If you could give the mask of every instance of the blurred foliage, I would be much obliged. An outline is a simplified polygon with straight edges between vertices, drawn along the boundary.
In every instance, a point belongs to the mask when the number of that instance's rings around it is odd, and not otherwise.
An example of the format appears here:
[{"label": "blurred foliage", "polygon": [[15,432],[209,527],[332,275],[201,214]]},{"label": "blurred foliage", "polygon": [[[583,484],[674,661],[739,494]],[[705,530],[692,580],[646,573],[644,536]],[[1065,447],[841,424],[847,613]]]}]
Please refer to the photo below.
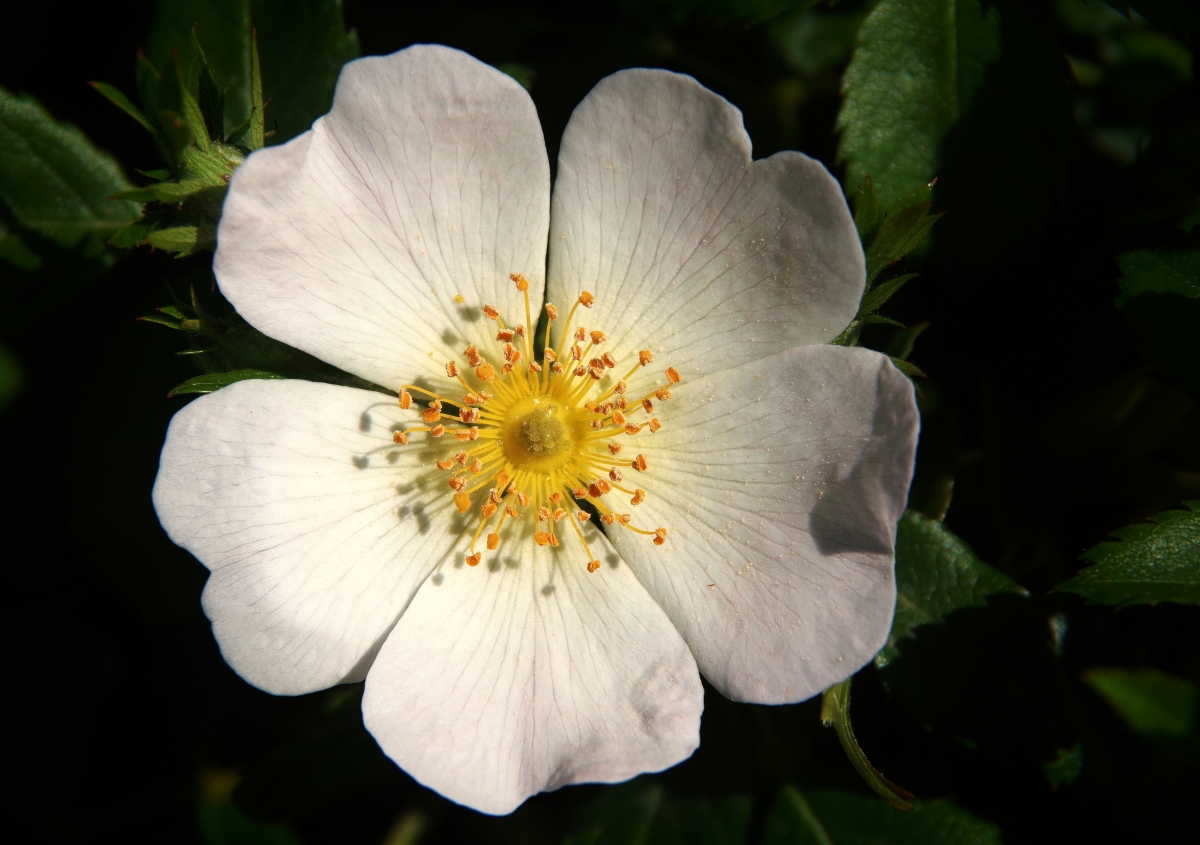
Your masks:
[{"label": "blurred foliage", "polygon": [[[111,839],[219,843],[955,843],[1192,840],[1200,758],[1196,721],[1199,643],[1200,357],[1200,96],[1195,63],[1200,11],[1187,0],[608,0],[598,5],[476,0],[401,9],[375,0],[138,0],[119,9],[28,7],[26,27],[7,29],[0,60],[0,420],[7,443],[5,477],[19,494],[5,514],[7,536],[46,538],[34,565],[14,566],[16,605],[6,617],[14,674],[27,680],[14,696],[10,749],[19,819],[49,842]],[[209,254],[227,179],[247,153],[299,135],[329,108],[340,65],[361,52],[371,55],[422,42],[455,45],[512,75],[533,95],[553,164],[570,111],[600,78],[625,66],[657,66],[691,74],[741,108],[757,157],[796,148],[826,163],[846,186],[867,257],[869,282],[857,316],[838,341],[883,351],[917,381],[922,430],[913,489],[897,535],[898,610],[885,649],[854,678],[853,729],[848,681],[817,702],[774,708],[734,704],[707,688],[701,747],[689,762],[621,786],[581,786],[534,798],[508,818],[481,817],[421,788],[385,758],[360,721],[361,684],[288,699],[250,689],[222,661],[197,602],[205,571],[161,534],[148,499],[165,428],[182,397],[250,377],[295,377],[371,387],[257,332],[216,291]],[[75,448],[38,447],[67,407],[87,409]],[[917,794],[912,800],[881,777],[875,765]]]}]

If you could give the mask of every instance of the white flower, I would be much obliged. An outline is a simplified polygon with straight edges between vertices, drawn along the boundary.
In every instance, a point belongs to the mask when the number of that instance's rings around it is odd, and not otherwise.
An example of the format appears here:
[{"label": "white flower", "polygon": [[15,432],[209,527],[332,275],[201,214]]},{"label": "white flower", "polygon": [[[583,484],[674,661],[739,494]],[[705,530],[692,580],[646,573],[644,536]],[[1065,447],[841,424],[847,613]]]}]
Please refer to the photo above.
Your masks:
[{"label": "white flower", "polygon": [[[271,693],[299,694],[365,678],[364,720],[385,752],[416,779],[458,802],[488,813],[507,813],[534,793],[584,781],[612,782],[674,765],[696,749],[703,695],[697,670],[733,700],[773,703],[802,701],[859,669],[886,640],[894,605],[893,541],[910,480],[918,425],[911,385],[883,355],[827,345],[853,318],[864,286],[864,257],[840,189],[822,165],[794,151],[754,162],[738,110],[688,77],[656,70],[626,70],[601,81],[576,110],[563,137],[554,192],[534,104],[516,81],[458,51],[422,45],[345,66],[331,113],[298,139],[251,155],[232,180],[219,231],[215,269],[222,291],[259,330],[402,396],[304,381],[244,381],[193,402],[174,417],[164,448],[153,500],[165,530],[212,570],[202,600],[225,659],[245,680]],[[532,335],[544,297],[559,307],[548,344]],[[611,522],[603,530],[576,505],[578,493]],[[527,368],[550,346],[540,374]]]}]

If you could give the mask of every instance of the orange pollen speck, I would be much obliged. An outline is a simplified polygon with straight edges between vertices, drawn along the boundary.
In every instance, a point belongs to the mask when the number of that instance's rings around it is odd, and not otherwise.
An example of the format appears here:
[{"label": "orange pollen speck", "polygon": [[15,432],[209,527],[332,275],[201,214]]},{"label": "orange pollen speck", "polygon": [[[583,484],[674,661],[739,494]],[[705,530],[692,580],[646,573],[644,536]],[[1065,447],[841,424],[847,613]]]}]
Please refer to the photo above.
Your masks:
[{"label": "orange pollen speck", "polygon": [[511,505],[505,506],[505,513],[511,518],[517,518],[519,515],[519,513],[515,507]]},{"label": "orange pollen speck", "polygon": [[603,479],[598,479],[596,483],[599,488],[603,494],[608,494],[611,490],[611,486],[607,480]]},{"label": "orange pollen speck", "polygon": [[550,517],[550,511],[548,507],[543,506],[538,508],[536,516],[538,521],[547,521]]},{"label": "orange pollen speck", "polygon": [[617,520],[623,525],[628,526],[632,518],[630,514],[617,514]]},{"label": "orange pollen speck", "polygon": [[552,365],[552,370],[555,374],[559,374],[563,373],[565,369],[563,365],[557,362]]},{"label": "orange pollen speck", "polygon": [[617,363],[615,357],[609,353],[605,352],[601,357],[601,359],[605,366],[609,368],[614,368]]},{"label": "orange pollen speck", "polygon": [[590,515],[586,511],[582,510],[578,510],[575,515],[577,520],[582,523],[586,522],[590,519]]},{"label": "orange pollen speck", "polygon": [[469,459],[468,453],[464,451],[459,451],[455,457],[455,461],[461,466],[466,466]]}]

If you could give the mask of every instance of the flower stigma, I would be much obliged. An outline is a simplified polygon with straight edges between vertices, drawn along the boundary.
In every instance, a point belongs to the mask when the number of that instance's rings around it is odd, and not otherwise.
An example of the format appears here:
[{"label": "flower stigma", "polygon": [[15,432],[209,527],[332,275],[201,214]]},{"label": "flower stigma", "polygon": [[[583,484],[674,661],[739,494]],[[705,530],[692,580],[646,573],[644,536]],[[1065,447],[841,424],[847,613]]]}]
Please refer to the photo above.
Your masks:
[{"label": "flower stigma", "polygon": [[[472,567],[481,563],[480,537],[489,552],[498,550],[506,525],[523,518],[534,520],[533,542],[542,547],[559,548],[561,534],[574,533],[586,557],[589,573],[601,567],[583,535],[582,526],[593,518],[579,503],[588,502],[603,523],[647,536],[657,546],[665,544],[666,528],[650,530],[634,526],[632,514],[619,512],[618,496],[637,506],[646,500],[646,490],[625,486],[627,470],[637,476],[651,469],[645,455],[620,456],[631,437],[658,432],[663,425],[654,414],[654,401],[664,402],[671,397],[669,387],[657,388],[637,400],[627,396],[628,380],[654,360],[650,350],[641,350],[631,368],[607,387],[618,367],[617,358],[603,346],[608,337],[601,331],[571,326],[578,307],[591,308],[596,298],[585,290],[572,305],[555,347],[550,344],[558,310],[549,302],[541,362],[536,361],[527,280],[517,272],[510,277],[524,297],[526,322],[508,328],[496,307],[483,305],[483,315],[496,322],[499,354],[491,363],[474,343],[463,349],[464,367],[454,360],[446,363],[446,375],[466,391],[460,400],[412,384],[399,391],[400,408],[419,412],[423,424],[393,432],[394,443],[408,445],[411,434],[424,433],[444,454],[434,463],[444,473],[460,514],[477,513],[478,522],[465,562]],[[669,385],[679,384],[682,376],[671,366],[665,372]],[[414,392],[426,400],[424,407],[415,407]]]}]

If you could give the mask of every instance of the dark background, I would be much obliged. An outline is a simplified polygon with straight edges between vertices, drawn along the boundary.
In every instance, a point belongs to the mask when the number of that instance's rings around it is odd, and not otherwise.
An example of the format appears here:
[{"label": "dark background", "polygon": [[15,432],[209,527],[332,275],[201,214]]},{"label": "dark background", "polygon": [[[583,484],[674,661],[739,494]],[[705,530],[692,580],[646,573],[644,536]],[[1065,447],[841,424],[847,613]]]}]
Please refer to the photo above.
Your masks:
[{"label": "dark background", "polygon": [[[936,207],[947,212],[928,246],[905,263],[923,274],[896,297],[887,313],[905,323],[930,322],[911,359],[931,377],[923,383],[925,423],[915,497],[952,477],[955,491],[945,524],[1031,592],[1030,600],[996,600],[922,633],[889,670],[865,669],[854,682],[854,728],[875,765],[922,798],[945,797],[1001,827],[1006,841],[1198,841],[1192,808],[1199,783],[1195,747],[1137,737],[1078,678],[1090,666],[1149,666],[1200,681],[1199,610],[1170,604],[1114,610],[1048,591],[1080,568],[1077,556],[1112,530],[1200,496],[1200,416],[1192,402],[1145,362],[1113,306],[1118,252],[1190,242],[1173,224],[1192,206],[1200,188],[1200,105],[1195,84],[1152,63],[1105,61],[1101,39],[1076,31],[1047,3],[1002,2],[1006,46],[976,102],[945,142]],[[206,268],[209,255],[179,260],[139,249],[100,277],[64,257],[57,286],[4,268],[0,335],[24,370],[24,390],[0,415],[5,505],[1,512],[8,600],[1,618],[9,688],[4,738],[10,825],[31,841],[203,842],[200,818],[233,795],[233,805],[254,820],[283,823],[301,842],[379,843],[405,817],[428,825],[422,842],[559,842],[605,787],[575,787],[534,798],[508,818],[489,818],[450,804],[419,786],[385,759],[361,725],[357,685],[293,699],[271,697],[246,685],[222,662],[198,603],[205,570],[160,531],[148,498],[166,425],[183,400],[166,398],[167,390],[191,374],[175,333],[134,319],[169,301],[165,284]],[[838,85],[848,52],[815,69],[791,64],[780,45],[787,14],[759,22],[719,3],[398,3],[346,0],[345,15],[366,54],[387,53],[416,42],[449,43],[491,63],[517,63],[534,72],[532,87],[552,160],[571,109],[602,76],[626,66],[657,66],[690,73],[741,108],[758,157],[791,147],[821,159],[836,173]],[[35,95],[55,117],[73,122],[127,169],[159,166],[150,139],[84,83],[97,78],[134,91],[133,60],[154,16],[153,2],[29,5],[0,34],[0,86]],[[708,688],[700,749],[692,759],[657,778],[673,802],[752,798],[751,842],[782,784],[867,792],[812,701],[790,707],[735,706]],[[1082,774],[1075,784],[1052,789],[1040,764],[1077,743],[1084,749]],[[1104,65],[1106,80],[1088,87],[1074,80],[1063,52]],[[1193,49],[1196,32],[1152,20],[1153,27]],[[1067,619],[1066,637],[1055,654],[1047,621],[1057,612]],[[1114,126],[1136,140],[1120,150],[1107,141]],[[892,330],[884,326],[864,340],[882,348]],[[833,11],[850,16],[864,4],[845,0]]]}]

